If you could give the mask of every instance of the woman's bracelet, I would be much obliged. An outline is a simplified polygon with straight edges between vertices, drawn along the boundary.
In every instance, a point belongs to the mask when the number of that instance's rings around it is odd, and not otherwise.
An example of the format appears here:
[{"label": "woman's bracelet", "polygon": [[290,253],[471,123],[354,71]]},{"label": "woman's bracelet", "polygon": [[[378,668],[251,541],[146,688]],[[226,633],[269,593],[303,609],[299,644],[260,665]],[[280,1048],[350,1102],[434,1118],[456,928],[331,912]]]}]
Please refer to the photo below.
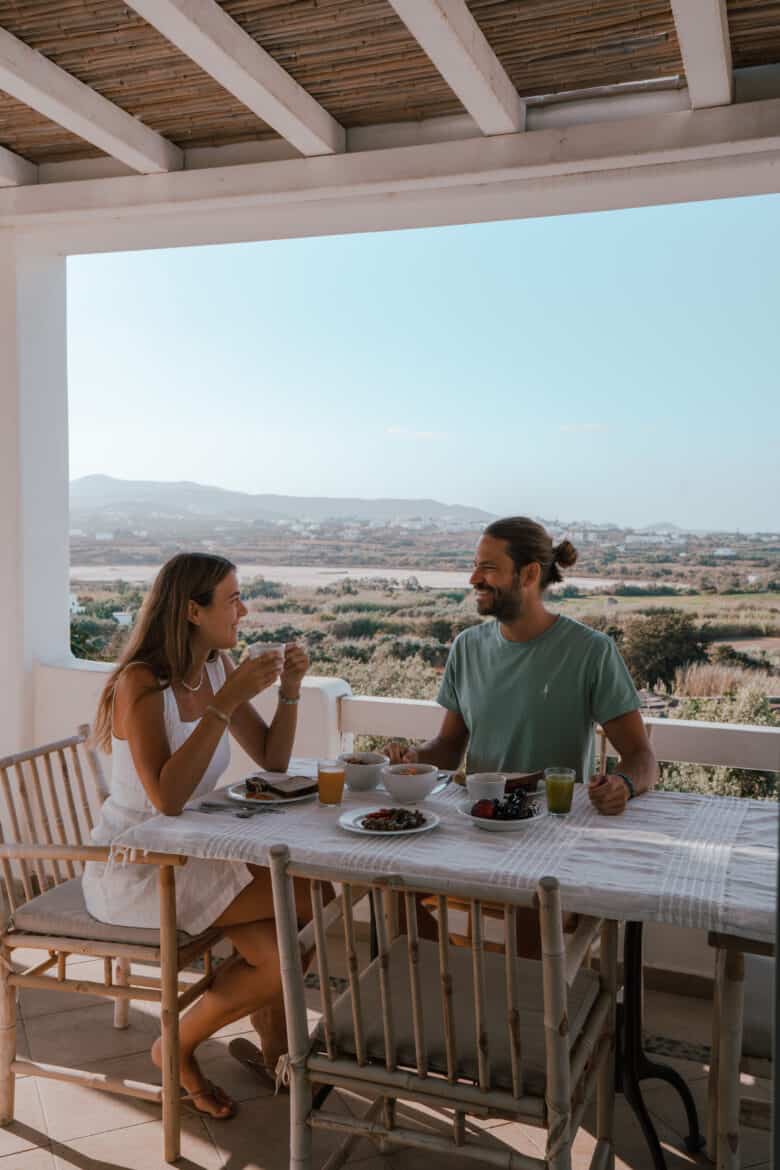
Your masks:
[{"label": "woman's bracelet", "polygon": [[280,692],[278,696],[278,700],[279,704],[288,706],[297,705],[300,701],[300,697],[290,698],[285,696]]},{"label": "woman's bracelet", "polygon": [[231,721],[231,716],[222,711],[214,705],[210,705],[206,707],[204,714],[212,714],[224,722],[227,727],[230,727]]}]

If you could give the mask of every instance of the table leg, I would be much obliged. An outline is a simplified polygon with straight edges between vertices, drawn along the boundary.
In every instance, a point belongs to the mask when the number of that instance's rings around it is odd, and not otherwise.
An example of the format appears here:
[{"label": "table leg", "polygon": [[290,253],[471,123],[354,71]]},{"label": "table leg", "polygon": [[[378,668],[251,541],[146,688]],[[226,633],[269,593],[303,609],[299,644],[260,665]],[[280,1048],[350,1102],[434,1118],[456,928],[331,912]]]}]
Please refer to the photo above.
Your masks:
[{"label": "table leg", "polygon": [[680,1095],[686,1112],[689,1130],[685,1145],[690,1152],[697,1152],[704,1144],[704,1139],[700,1132],[696,1108],[690,1090],[681,1076],[671,1067],[649,1060],[643,1050],[642,958],[642,924],[637,922],[626,923],[624,942],[624,1002],[622,1016],[621,1074],[620,1079],[623,1094],[634,1111],[649,1147],[655,1170],[666,1170],[666,1164],[658,1136],[641,1094],[640,1082],[647,1079],[661,1079],[671,1084]]},{"label": "table leg", "polygon": [[742,1041],[744,995],[744,954],[737,950],[727,950],[721,987],[719,1032],[717,1112],[717,1170],[740,1170],[739,1134],[740,1068]]},{"label": "table leg", "polygon": [[725,966],[726,950],[719,948],[715,952],[713,1000],[713,1011],[711,1037],[710,1067],[708,1077],[708,1106],[706,1142],[706,1150],[711,1160],[715,1163],[717,1156],[719,1055],[721,1018],[721,997]]}]

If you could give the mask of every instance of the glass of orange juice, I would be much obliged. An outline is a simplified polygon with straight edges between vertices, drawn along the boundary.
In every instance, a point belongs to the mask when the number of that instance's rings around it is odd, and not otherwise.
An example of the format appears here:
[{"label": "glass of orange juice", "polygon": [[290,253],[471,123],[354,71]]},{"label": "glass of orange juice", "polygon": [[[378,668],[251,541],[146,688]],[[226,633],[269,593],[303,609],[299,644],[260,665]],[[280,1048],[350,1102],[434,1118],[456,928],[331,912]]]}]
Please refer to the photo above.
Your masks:
[{"label": "glass of orange juice", "polygon": [[318,764],[318,793],[320,805],[341,805],[345,780],[345,766],[343,762],[330,760],[321,760]]}]

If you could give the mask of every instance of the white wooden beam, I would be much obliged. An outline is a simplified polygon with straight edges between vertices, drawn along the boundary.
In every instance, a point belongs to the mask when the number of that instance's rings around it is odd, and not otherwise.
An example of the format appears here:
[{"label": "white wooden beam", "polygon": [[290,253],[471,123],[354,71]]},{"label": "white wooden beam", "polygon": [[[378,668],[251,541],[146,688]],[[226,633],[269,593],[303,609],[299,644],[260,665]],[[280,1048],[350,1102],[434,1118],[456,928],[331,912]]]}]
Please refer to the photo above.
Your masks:
[{"label": "white wooden beam", "polygon": [[491,135],[522,131],[525,126],[525,106],[510,79],[463,0],[390,0],[391,4],[484,134]]},{"label": "white wooden beam", "polygon": [[37,183],[38,179],[38,167],[32,163],[0,145],[0,186],[8,186],[27,185]]},{"label": "white wooden beam", "polygon": [[306,156],[340,153],[345,149],[345,129],[213,0],[126,0],[127,4],[232,94]]},{"label": "white wooden beam", "polygon": [[146,215],[153,211],[172,217],[188,210],[206,214],[231,209],[380,197],[389,212],[392,198],[408,191],[431,191],[445,199],[448,191],[550,179],[574,174],[592,176],[631,169],[635,173],[669,164],[743,158],[752,163],[758,155],[780,152],[780,98],[713,109],[666,113],[661,115],[515,134],[342,154],[334,157],[283,160],[142,177],[129,176],[0,190],[0,227],[34,223],[46,217]]},{"label": "white wooden beam", "polygon": [[690,95],[691,107],[697,109],[731,104],[734,99],[734,77],[726,5],[726,0],[671,0],[673,13]]},{"label": "white wooden beam", "polygon": [[[526,130],[536,130],[655,115],[690,109],[687,89],[675,86],[649,88],[643,92],[619,92],[564,101],[528,103]],[[400,147],[459,141],[484,137],[472,117],[464,113],[429,118],[411,122],[384,123],[348,128],[346,152],[356,153]],[[217,146],[184,148],[184,169],[190,171],[208,168],[271,162],[297,158],[299,154],[290,143],[279,137]],[[38,183],[47,183],[117,177],[129,173],[129,169],[112,159],[104,156],[98,158],[80,159],[41,163],[38,169]],[[780,83],[773,89],[758,97],[780,97]]]},{"label": "white wooden beam", "polygon": [[106,99],[4,29],[0,29],[0,89],[141,173],[158,173],[181,169],[183,153],[173,144]]},{"label": "white wooden beam", "polygon": [[0,189],[0,228],[19,228],[43,246],[71,253],[210,244],[461,224],[616,209],[780,192],[780,99],[698,111],[685,111],[620,121],[326,157],[249,164],[164,175],[132,176]]}]

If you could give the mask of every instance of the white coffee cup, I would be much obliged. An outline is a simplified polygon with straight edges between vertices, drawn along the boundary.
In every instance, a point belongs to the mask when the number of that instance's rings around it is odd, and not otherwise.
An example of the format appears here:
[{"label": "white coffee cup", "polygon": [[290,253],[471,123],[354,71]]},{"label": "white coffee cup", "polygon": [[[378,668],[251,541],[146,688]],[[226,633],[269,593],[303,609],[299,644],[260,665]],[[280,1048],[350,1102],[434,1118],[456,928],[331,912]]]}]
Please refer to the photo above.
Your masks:
[{"label": "white coffee cup", "polygon": [[475,801],[483,799],[501,799],[505,792],[506,779],[503,774],[495,773],[475,773],[467,776],[466,783],[467,790],[470,798]]},{"label": "white coffee cup", "polygon": [[250,645],[247,649],[247,653],[248,657],[253,659],[266,654],[275,654],[282,662],[284,658],[286,642],[257,642]]}]

